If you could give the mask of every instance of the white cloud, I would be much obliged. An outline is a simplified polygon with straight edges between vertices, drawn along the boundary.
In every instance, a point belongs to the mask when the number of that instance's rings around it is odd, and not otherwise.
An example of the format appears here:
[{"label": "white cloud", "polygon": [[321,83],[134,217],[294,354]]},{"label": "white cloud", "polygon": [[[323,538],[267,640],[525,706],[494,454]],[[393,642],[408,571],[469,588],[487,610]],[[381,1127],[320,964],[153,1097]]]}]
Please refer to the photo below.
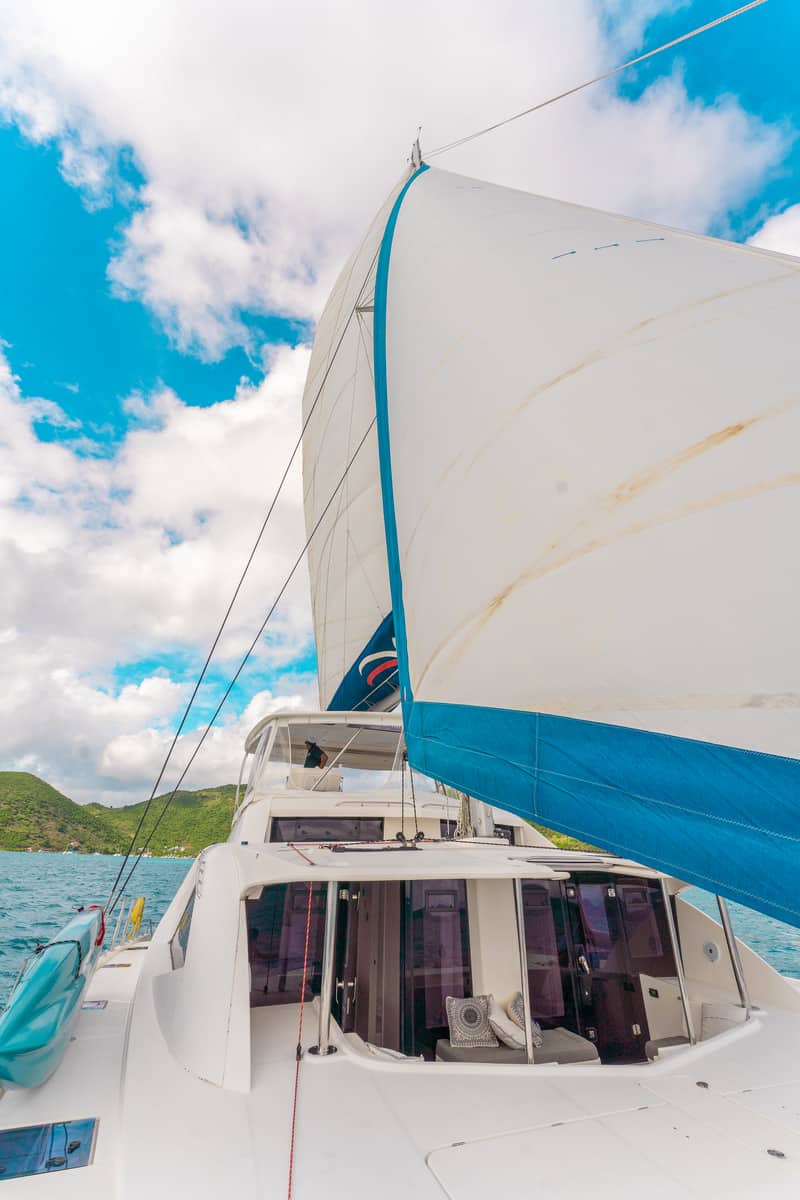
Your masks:
[{"label": "white cloud", "polygon": [[48,424],[54,427],[62,429],[79,429],[82,423],[75,418],[70,416],[56,403],[50,400],[42,398],[31,398],[25,403],[34,421]]},{"label": "white cloud", "polygon": [[[265,716],[275,711],[300,710],[309,705],[310,680],[295,680],[300,686],[299,690],[283,694],[261,691],[254,696],[239,717],[221,722],[213,728],[204,742],[195,762],[181,784],[182,789],[235,782],[242,757],[245,738],[250,729]],[[153,781],[156,777],[172,740],[172,730],[151,727],[117,735],[105,745],[99,763],[99,774],[114,780],[118,788],[120,783],[140,786],[143,780]],[[179,737],[173,762],[159,790],[165,792],[176,784],[183,767],[198,744],[201,730]]]},{"label": "white cloud", "polygon": [[769,218],[765,223],[750,240],[752,244],[762,248],[795,256],[800,258],[800,203],[786,209],[781,213]]},{"label": "white cloud", "polygon": [[[686,7],[675,0],[566,0],[433,2],[389,6],[351,0],[333,6],[302,0],[289,7],[244,0],[186,6],[160,0],[110,6],[102,0],[75,0],[67,6],[48,0],[0,0],[6,49],[0,58],[0,103],[35,139],[58,138],[67,176],[97,198],[113,181],[115,152],[130,147],[145,179],[109,274],[118,292],[143,298],[179,344],[213,358],[235,343],[249,344],[244,310],[315,317],[336,268],[399,173],[420,120],[427,149],[608,69],[639,49],[649,19]],[[749,196],[785,152],[785,133],[749,117],[731,96],[710,104],[688,98],[679,71],[649,89],[637,104],[620,99],[609,84],[582,94],[441,159],[442,165],[525,188],[704,230]],[[678,53],[704,54],[702,39]]]},{"label": "white cloud", "polygon": [[[147,672],[135,683],[119,686],[113,668],[143,660],[172,662],[176,654],[194,658],[210,644],[297,435],[299,400],[309,351],[284,347],[274,351],[268,375],[259,387],[241,386],[233,398],[205,408],[191,408],[168,390],[129,403],[139,418],[112,457],[89,460],[69,444],[44,443],[36,438],[32,423],[46,415],[58,419],[57,406],[24,400],[4,358],[0,356],[0,567],[5,585],[0,593],[0,760],[7,767],[35,770],[77,799],[114,793],[135,800],[154,776],[153,763],[169,739],[176,714],[188,694],[186,683],[163,672]],[[217,654],[221,671],[228,674],[238,663],[304,541],[298,471],[290,477]],[[300,569],[255,656],[261,668],[284,673],[309,646],[310,626],[305,567]],[[236,777],[245,717],[214,732],[200,760],[200,782]],[[315,703],[311,680],[288,680],[287,702]],[[216,704],[214,689],[204,692],[206,704]]]}]

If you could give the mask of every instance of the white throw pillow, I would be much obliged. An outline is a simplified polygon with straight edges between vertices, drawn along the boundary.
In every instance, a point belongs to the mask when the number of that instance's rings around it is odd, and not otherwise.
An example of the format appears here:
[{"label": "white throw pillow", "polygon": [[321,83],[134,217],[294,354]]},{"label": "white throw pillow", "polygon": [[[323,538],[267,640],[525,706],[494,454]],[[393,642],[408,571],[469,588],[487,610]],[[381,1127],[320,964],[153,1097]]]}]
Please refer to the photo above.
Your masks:
[{"label": "white throw pillow", "polygon": [[[505,1007],[508,1016],[517,1026],[523,1030],[523,1038],[524,1036],[524,1004],[521,992],[515,992]],[[542,1031],[538,1022],[532,1019],[531,1024],[533,1047],[540,1048],[543,1043]]]},{"label": "white throw pillow", "polygon": [[501,1043],[514,1049],[525,1049],[525,1033],[508,1015],[503,1008],[492,996],[490,1001],[489,1012],[489,1023],[494,1033]]}]

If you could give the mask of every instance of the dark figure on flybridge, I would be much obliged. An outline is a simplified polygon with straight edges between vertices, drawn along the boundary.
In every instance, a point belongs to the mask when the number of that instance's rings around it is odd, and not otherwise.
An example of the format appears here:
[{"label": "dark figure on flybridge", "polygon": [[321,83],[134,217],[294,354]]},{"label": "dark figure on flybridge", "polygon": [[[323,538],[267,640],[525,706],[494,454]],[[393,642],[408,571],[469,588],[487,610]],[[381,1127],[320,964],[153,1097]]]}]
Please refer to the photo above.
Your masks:
[{"label": "dark figure on flybridge", "polygon": [[315,741],[305,740],[307,751],[306,757],[304,763],[304,768],[324,768],[328,760],[326,752],[321,749]]}]

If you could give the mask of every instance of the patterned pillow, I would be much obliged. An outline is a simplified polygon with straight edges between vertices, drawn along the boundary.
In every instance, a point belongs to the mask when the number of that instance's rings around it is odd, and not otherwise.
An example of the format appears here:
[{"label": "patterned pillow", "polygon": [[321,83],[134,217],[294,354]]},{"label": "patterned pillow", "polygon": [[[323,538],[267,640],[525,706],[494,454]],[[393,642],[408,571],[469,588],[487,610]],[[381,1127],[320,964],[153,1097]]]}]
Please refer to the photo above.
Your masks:
[{"label": "patterned pillow", "polygon": [[492,996],[490,1000],[489,1013],[489,1024],[501,1043],[514,1049],[520,1049],[524,1050],[526,1045],[524,1031],[508,1015],[503,1007]]},{"label": "patterned pillow", "polygon": [[486,995],[469,998],[446,997],[446,1007],[449,1029],[450,1046],[461,1048],[498,1047],[499,1042],[489,1023],[489,1006],[491,997]]},{"label": "patterned pillow", "polygon": [[[521,992],[516,992],[509,1001],[506,1007],[506,1011],[510,1019],[520,1028],[524,1031],[524,1002]],[[543,1044],[543,1039],[541,1027],[538,1022],[531,1019],[532,1039],[534,1047],[540,1048]]]}]

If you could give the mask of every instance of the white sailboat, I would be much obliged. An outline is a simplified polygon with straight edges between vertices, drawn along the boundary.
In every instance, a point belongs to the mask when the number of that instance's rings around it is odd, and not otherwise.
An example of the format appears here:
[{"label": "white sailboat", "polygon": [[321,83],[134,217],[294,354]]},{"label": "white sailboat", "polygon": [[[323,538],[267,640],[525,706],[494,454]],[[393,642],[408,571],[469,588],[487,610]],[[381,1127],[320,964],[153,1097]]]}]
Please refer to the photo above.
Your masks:
[{"label": "white sailboat", "polygon": [[[797,923],[798,805],[794,527],[799,516],[796,321],[800,262],[430,170],[418,160],[389,198],[340,278],[320,321],[305,396],[304,484],[322,711],[272,716],[251,731],[230,840],[202,852],[152,937],[112,946],[92,973],[65,1056],[40,1087],[8,1090],[0,1100],[0,1179],[11,1196],[147,1197],[478,1197],[507,1194],[736,1198],[796,1196],[800,1185],[800,990],[732,936],[725,895]],[[615,853],[556,851],[527,820],[564,830]],[[689,882],[720,895],[720,924],[680,897]],[[305,766],[309,743],[325,751],[325,765]]]}]

